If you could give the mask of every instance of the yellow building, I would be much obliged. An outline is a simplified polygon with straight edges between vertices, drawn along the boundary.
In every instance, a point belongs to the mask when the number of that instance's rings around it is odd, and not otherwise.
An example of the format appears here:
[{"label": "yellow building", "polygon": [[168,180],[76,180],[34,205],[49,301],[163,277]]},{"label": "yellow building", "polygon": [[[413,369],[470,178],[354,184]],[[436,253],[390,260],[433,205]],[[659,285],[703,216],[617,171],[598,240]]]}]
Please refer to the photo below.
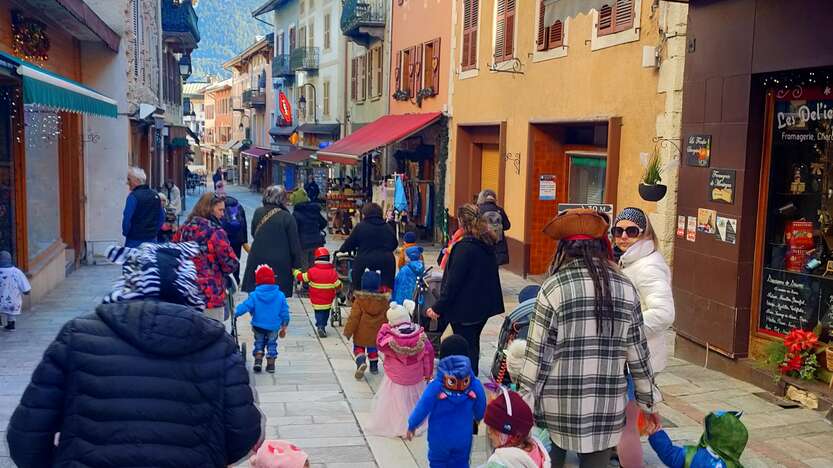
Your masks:
[{"label": "yellow building", "polygon": [[[674,238],[680,120],[687,6],[683,3],[654,0],[460,0],[455,3],[454,59],[455,66],[450,109],[451,133],[447,204],[453,214],[455,207],[473,200],[481,189],[494,188],[513,225],[507,233],[510,250],[510,270],[535,275],[545,272],[556,246],[542,234],[543,225],[555,215],[559,203],[609,203],[618,211],[627,206],[638,206],[648,211],[660,237],[662,251],[669,256]],[[662,182],[670,187],[667,196],[657,204],[642,201],[637,191],[644,160],[656,150],[667,164]]]}]

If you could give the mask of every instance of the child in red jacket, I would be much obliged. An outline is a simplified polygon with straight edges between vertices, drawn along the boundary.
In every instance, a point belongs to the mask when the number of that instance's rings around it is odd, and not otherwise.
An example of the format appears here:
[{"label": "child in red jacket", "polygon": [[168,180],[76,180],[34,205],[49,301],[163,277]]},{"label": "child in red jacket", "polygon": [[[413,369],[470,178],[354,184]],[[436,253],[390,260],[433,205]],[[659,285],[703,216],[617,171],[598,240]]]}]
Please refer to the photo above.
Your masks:
[{"label": "child in red jacket", "polygon": [[325,247],[318,247],[314,253],[315,258],[314,265],[305,273],[296,270],[296,276],[298,280],[309,284],[309,298],[315,312],[315,319],[319,337],[323,338],[327,337],[326,327],[331,308],[341,284],[334,266],[330,261],[330,253]]}]

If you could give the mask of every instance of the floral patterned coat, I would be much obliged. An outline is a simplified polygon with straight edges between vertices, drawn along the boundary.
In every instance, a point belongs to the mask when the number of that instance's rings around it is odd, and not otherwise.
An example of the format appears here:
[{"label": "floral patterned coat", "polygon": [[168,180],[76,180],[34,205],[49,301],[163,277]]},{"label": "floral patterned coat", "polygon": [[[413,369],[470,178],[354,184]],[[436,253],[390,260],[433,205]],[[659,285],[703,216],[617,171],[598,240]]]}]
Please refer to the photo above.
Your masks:
[{"label": "floral patterned coat", "polygon": [[226,233],[217,222],[201,217],[195,217],[179,228],[174,238],[174,242],[196,242],[200,247],[200,255],[193,259],[197,270],[197,282],[205,298],[206,308],[214,308],[223,307],[226,298],[225,287],[225,275],[231,274],[237,269],[239,262],[230,244]]}]

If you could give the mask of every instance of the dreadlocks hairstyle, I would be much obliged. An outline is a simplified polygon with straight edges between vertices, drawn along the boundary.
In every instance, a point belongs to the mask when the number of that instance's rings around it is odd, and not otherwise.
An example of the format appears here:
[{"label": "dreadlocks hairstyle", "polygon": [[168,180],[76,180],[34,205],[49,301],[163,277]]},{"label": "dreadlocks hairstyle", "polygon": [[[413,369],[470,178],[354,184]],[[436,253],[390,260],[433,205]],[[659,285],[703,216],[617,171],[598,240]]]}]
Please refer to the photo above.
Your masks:
[{"label": "dreadlocks hairstyle", "polygon": [[[562,240],[558,242],[557,250],[550,269],[550,275],[554,274],[558,271],[567,263],[573,260],[581,261],[588,270],[594,285],[595,300],[595,308],[597,323],[597,331],[600,333],[606,329],[612,335],[614,319],[610,271],[616,266],[610,262],[609,247],[605,239],[596,239],[592,240]],[[611,326],[605,327],[606,322]]]},{"label": "dreadlocks hairstyle", "polygon": [[496,240],[487,227],[485,221],[481,216],[479,212],[479,208],[473,204],[464,204],[458,208],[457,213],[458,220],[460,227],[464,230],[465,234],[473,236],[491,245],[496,243]]}]

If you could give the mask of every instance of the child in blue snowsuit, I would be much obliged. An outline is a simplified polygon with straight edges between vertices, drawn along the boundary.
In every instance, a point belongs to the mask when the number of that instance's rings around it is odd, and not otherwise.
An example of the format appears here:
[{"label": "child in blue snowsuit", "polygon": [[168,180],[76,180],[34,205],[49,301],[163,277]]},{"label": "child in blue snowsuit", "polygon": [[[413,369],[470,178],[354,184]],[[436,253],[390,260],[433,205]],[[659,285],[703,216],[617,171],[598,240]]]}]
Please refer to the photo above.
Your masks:
[{"label": "child in blue snowsuit", "polygon": [[431,468],[468,468],[473,437],[473,421],[483,420],[486,407],[486,398],[483,386],[473,373],[468,355],[468,344],[464,338],[458,335],[451,335],[442,342],[440,348],[440,359],[436,376],[428,385],[408,421],[408,432],[406,437],[409,441],[413,436],[415,430],[428,418],[428,459]]},{"label": "child in blue snowsuit", "polygon": [[748,440],[748,432],[745,426],[740,420],[741,412],[717,411],[707,415],[705,419],[705,430],[698,445],[681,447],[673,444],[670,438],[664,430],[660,429],[649,437],[650,444],[661,460],[667,466],[673,468],[742,468],[740,458]]},{"label": "child in blue snowsuit", "polygon": [[264,350],[267,360],[266,372],[275,373],[275,360],[278,354],[277,345],[277,340],[279,336],[283,338],[290,319],[289,307],[285,296],[275,283],[275,275],[272,269],[267,265],[259,265],[255,271],[256,289],[250,293],[247,299],[236,307],[235,318],[248,313],[252,314],[251,323],[254,335],[253,354],[254,360],[253,371],[257,373],[261,372]]},{"label": "child in blue snowsuit", "polygon": [[418,278],[424,274],[424,264],[421,259],[424,248],[417,246],[406,248],[405,254],[409,262],[402,266],[395,278],[394,288],[392,300],[402,306],[405,300],[414,300],[414,292],[416,288]]}]

